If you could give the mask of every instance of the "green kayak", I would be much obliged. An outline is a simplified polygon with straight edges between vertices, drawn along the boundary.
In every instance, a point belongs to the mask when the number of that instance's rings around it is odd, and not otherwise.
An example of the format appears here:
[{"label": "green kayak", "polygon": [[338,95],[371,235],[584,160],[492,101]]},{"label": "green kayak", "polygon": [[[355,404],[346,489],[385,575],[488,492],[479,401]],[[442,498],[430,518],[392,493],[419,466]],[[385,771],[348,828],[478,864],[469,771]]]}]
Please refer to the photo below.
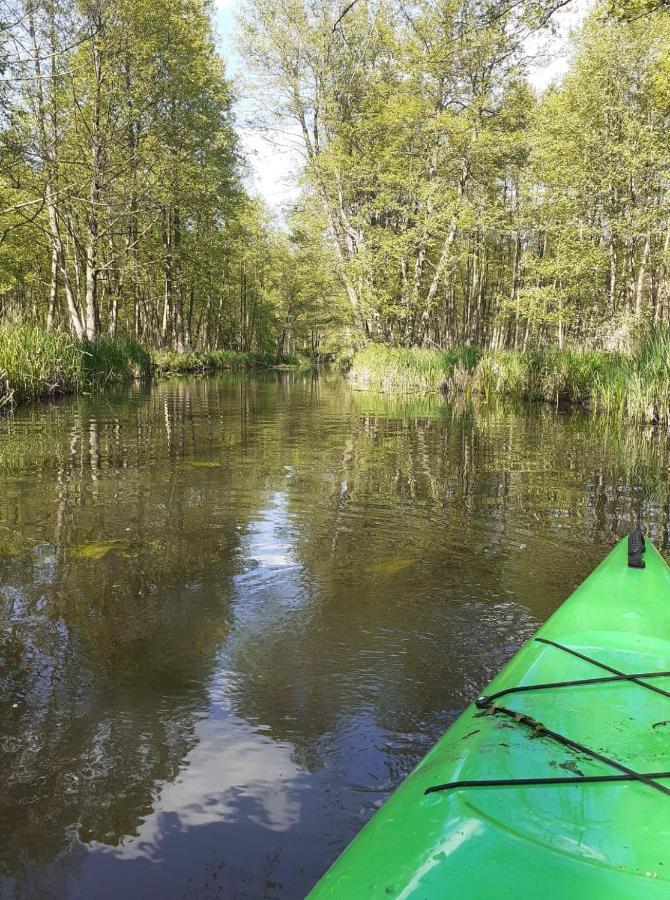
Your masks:
[{"label": "green kayak", "polygon": [[636,532],[620,543],[499,674],[480,697],[465,711],[355,839],[309,895],[314,900],[372,898],[543,898],[587,898],[591,900],[670,898],[670,569],[650,542]]}]

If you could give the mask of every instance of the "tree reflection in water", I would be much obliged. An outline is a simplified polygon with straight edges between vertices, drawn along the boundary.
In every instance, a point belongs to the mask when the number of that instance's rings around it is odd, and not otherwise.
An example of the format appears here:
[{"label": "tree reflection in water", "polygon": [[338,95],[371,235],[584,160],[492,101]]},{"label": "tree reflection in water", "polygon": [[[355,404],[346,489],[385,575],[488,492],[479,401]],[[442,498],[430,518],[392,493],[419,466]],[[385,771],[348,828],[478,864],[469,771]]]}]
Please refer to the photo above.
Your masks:
[{"label": "tree reflection in water", "polygon": [[21,412],[0,423],[0,805],[0,896],[297,896],[302,894],[458,712],[639,515],[663,548],[669,540],[667,445],[659,435],[622,432],[596,419],[540,407],[445,405],[437,398],[412,401],[352,392],[339,380],[278,376],[168,382]]}]

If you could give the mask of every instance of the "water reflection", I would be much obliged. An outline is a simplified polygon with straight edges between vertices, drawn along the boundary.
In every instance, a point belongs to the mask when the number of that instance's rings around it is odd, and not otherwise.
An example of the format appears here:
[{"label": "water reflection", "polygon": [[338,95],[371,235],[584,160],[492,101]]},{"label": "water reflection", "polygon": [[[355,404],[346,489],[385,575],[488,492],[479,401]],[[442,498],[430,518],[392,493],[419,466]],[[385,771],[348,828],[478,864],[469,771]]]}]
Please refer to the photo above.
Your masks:
[{"label": "water reflection", "polygon": [[413,402],[349,391],[340,381],[291,376],[170,382],[24,411],[0,424],[0,897],[296,897],[301,895],[470,698],[601,557],[615,538],[640,517],[665,549],[670,542],[670,497],[666,441],[544,408],[445,406],[436,398]]}]

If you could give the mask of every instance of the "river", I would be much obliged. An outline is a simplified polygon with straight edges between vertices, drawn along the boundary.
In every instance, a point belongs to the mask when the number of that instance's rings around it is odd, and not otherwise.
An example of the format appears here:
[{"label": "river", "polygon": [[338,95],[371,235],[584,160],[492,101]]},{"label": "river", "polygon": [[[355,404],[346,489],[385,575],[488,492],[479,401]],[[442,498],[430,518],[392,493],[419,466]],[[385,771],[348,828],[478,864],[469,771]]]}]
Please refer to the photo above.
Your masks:
[{"label": "river", "polygon": [[670,546],[670,453],[665,439],[578,414],[537,406],[445,404],[437,397],[413,400],[352,391],[340,378],[279,374],[262,377],[167,381],[21,410],[0,423],[0,898],[227,898],[300,898],[455,717],[639,517],[660,547]]}]

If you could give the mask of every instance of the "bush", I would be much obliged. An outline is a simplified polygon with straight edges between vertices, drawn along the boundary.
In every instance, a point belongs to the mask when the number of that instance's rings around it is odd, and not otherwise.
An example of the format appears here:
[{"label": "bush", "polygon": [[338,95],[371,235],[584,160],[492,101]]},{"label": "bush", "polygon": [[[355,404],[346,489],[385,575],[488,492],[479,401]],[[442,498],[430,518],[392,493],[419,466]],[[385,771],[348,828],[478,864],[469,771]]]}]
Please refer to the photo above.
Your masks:
[{"label": "bush", "polygon": [[217,350],[208,352],[196,351],[154,351],[151,355],[152,371],[158,375],[203,374],[218,371],[231,371],[270,366],[276,363],[276,359],[265,354],[249,353],[227,350]]}]

